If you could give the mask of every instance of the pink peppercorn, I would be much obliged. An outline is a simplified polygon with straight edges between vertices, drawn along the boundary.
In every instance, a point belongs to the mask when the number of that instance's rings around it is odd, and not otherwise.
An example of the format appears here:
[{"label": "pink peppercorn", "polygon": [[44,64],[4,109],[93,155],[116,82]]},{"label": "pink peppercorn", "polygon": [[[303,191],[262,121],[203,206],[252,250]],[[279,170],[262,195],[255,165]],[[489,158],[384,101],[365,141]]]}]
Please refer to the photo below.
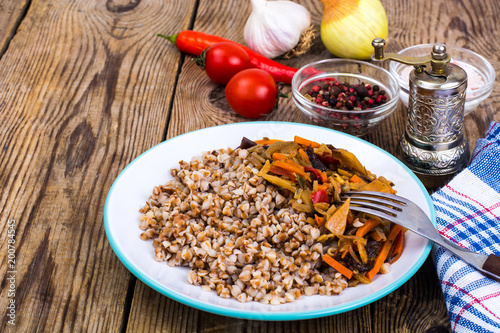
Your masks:
[{"label": "pink peppercorn", "polygon": [[312,101],[319,105],[332,108],[348,110],[367,110],[385,103],[389,98],[384,90],[381,90],[378,85],[373,86],[364,84],[364,83],[353,85],[347,83],[343,84],[334,78],[331,78],[323,81],[318,80],[315,85],[309,86],[311,87],[307,94],[314,99]]}]

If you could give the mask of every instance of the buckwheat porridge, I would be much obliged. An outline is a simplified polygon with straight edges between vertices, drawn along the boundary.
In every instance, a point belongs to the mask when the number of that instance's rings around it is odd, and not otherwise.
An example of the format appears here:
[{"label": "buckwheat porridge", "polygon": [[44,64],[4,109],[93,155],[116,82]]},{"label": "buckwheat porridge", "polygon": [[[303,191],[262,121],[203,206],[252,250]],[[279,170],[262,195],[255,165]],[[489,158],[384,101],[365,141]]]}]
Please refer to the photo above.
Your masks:
[{"label": "buckwheat porridge", "polygon": [[[239,302],[257,301],[267,304],[279,304],[293,301],[304,295],[336,295],[349,286],[371,282],[367,271],[388,272],[389,263],[385,260],[380,268],[376,267],[376,257],[392,225],[384,221],[373,223],[373,219],[364,215],[354,216],[351,211],[341,224],[344,228],[341,233],[332,232],[332,220],[337,220],[342,206],[331,204],[341,191],[352,189],[355,182],[349,181],[357,174],[362,177],[364,186],[381,180],[368,172],[364,175],[359,174],[358,167],[340,161],[344,169],[334,168],[324,159],[319,166],[313,155],[329,157],[333,147],[324,145],[315,148],[307,147],[301,142],[288,142],[293,148],[266,139],[257,141],[247,149],[222,149],[206,152],[188,162],[180,160],[178,168],[171,169],[172,180],[154,188],[151,196],[140,211],[141,240],[152,240],[156,260],[172,266],[189,267],[188,282],[209,291],[214,290],[221,298],[235,297]],[[372,236],[356,234],[357,230],[370,223],[375,224],[370,230]],[[278,161],[299,167],[295,172],[290,172],[288,178],[281,170],[288,168]],[[318,191],[324,191],[328,198],[316,199]],[[346,266],[347,274],[338,264]],[[280,146],[274,153],[268,150]],[[335,150],[331,156],[337,157]],[[325,264],[325,256],[330,257]],[[377,240],[377,234],[383,238]]]}]

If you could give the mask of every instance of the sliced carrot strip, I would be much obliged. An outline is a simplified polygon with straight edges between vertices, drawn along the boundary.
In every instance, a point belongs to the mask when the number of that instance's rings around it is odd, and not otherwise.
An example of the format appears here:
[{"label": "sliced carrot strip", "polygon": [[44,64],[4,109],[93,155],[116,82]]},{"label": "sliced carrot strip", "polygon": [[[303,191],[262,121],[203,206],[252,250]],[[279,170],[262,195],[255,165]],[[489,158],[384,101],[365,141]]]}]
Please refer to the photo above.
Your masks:
[{"label": "sliced carrot strip", "polygon": [[284,169],[298,174],[305,178],[305,179],[310,180],[310,176],[298,165],[295,162],[291,161],[293,163],[289,163],[289,161],[282,161],[276,160],[274,163],[274,165]]},{"label": "sliced carrot strip", "polygon": [[293,182],[296,182],[296,178],[295,173],[292,172],[284,169],[275,165],[273,165],[270,169],[269,171],[277,175],[289,177]]},{"label": "sliced carrot strip", "polygon": [[272,158],[275,160],[287,160],[288,158],[287,156],[281,153],[276,152],[272,154]]},{"label": "sliced carrot strip", "polygon": [[326,172],[319,170],[320,177],[322,182],[325,183],[329,182],[328,177],[326,173]]},{"label": "sliced carrot strip", "polygon": [[365,183],[366,185],[366,182],[360,178],[360,177],[355,174],[350,178],[350,182],[357,183]]},{"label": "sliced carrot strip", "polygon": [[307,154],[301,147],[299,150],[298,149],[300,155],[302,158],[306,163],[306,164],[310,165],[311,163],[309,158]]},{"label": "sliced carrot strip", "polygon": [[254,142],[260,145],[270,145],[276,142],[283,142],[283,140],[271,139],[263,139],[261,140],[255,140]]},{"label": "sliced carrot strip", "polygon": [[391,264],[397,261],[400,257],[403,251],[404,243],[404,230],[401,230],[397,236],[395,242],[392,254],[394,256],[390,261]]},{"label": "sliced carrot strip", "polygon": [[401,226],[395,224],[394,226],[376,258],[374,266],[371,270],[366,273],[366,277],[371,280],[379,272],[382,265],[385,262],[396,237],[401,230],[403,230]]},{"label": "sliced carrot strip", "polygon": [[323,226],[325,221],[324,217],[318,216],[316,213],[315,215],[315,221],[318,226]]},{"label": "sliced carrot strip", "polygon": [[281,153],[273,153],[272,158],[277,161],[282,161],[289,164],[294,166],[294,167],[298,168],[303,171],[305,171],[305,168],[299,164],[295,162],[289,158],[285,155]]},{"label": "sliced carrot strip", "polygon": [[379,224],[380,224],[380,221],[372,219],[368,219],[363,226],[359,227],[357,231],[356,232],[356,236],[363,237],[370,231],[374,228]]},{"label": "sliced carrot strip", "polygon": [[353,275],[353,271],[343,265],[334,259],[330,256],[330,255],[326,254],[323,257],[323,261],[324,261],[340,273],[349,279],[351,279]]},{"label": "sliced carrot strip", "polygon": [[313,141],[297,136],[294,137],[294,142],[295,142],[302,145],[314,148],[317,148],[321,145],[318,143]]},{"label": "sliced carrot strip", "polygon": [[395,224],[392,229],[387,238],[389,240],[394,241],[401,230],[403,230],[404,229],[400,226],[396,224]]},{"label": "sliced carrot strip", "polygon": [[327,191],[328,189],[328,187],[324,185],[318,185],[317,188],[317,190],[322,190]]},{"label": "sliced carrot strip", "polygon": [[366,277],[371,280],[372,280],[375,275],[379,272],[381,267],[388,255],[393,242],[394,241],[391,241],[387,240],[384,244],[381,250],[377,256],[375,260],[375,264],[373,268],[369,271],[366,273]]}]

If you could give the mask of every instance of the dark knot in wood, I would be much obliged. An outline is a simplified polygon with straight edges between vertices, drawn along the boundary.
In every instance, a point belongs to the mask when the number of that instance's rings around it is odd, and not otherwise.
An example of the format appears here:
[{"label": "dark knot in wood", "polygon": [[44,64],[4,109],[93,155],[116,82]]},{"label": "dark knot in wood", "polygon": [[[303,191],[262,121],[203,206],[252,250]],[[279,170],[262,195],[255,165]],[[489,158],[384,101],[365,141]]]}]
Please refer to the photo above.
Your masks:
[{"label": "dark knot in wood", "polygon": [[111,12],[116,13],[121,13],[130,11],[134,9],[138,6],[141,1],[139,0],[108,0],[106,3],[106,9]]}]

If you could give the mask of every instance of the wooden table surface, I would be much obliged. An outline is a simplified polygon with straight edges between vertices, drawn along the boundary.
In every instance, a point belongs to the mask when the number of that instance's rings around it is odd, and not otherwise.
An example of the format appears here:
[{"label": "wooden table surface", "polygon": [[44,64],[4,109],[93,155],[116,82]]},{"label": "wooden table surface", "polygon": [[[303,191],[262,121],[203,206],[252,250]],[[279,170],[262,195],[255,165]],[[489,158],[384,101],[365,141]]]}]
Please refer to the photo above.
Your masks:
[{"label": "wooden table surface", "polygon": [[[248,121],[229,110],[222,87],[212,83],[187,55],[181,53],[166,40],[155,37],[156,33],[173,34],[186,29],[199,30],[243,43],[243,26],[251,10],[249,1],[235,0],[212,1],[206,0],[73,0],[0,0],[0,226],[0,277],[0,331],[35,332],[390,332],[450,332],[446,308],[432,261],[428,260],[410,280],[394,292],[371,304],[350,312],[317,319],[285,322],[263,322],[227,318],[190,308],[158,293],[133,276],[117,258],[106,238],[103,221],[103,210],[106,196],[114,180],[125,166],[144,151],[166,139],[198,129],[228,123]],[[497,32],[500,2],[493,0],[382,0],[389,20],[389,50],[394,52],[414,44],[441,42],[465,47],[484,55],[500,73],[500,36]],[[500,92],[497,85],[490,97],[464,120],[471,148],[493,120],[499,121]],[[364,139],[393,154],[405,123],[405,108],[401,106],[383,125]],[[316,60],[333,57],[322,45],[318,32],[314,48],[302,57],[280,62],[297,67]],[[291,100],[285,100],[278,110],[262,120],[305,122]],[[319,0],[300,0],[310,11],[318,28],[323,8]],[[14,268],[7,265],[12,255],[16,257]],[[13,322],[10,315],[13,302],[15,306]],[[16,240],[9,248],[9,239]]]}]

